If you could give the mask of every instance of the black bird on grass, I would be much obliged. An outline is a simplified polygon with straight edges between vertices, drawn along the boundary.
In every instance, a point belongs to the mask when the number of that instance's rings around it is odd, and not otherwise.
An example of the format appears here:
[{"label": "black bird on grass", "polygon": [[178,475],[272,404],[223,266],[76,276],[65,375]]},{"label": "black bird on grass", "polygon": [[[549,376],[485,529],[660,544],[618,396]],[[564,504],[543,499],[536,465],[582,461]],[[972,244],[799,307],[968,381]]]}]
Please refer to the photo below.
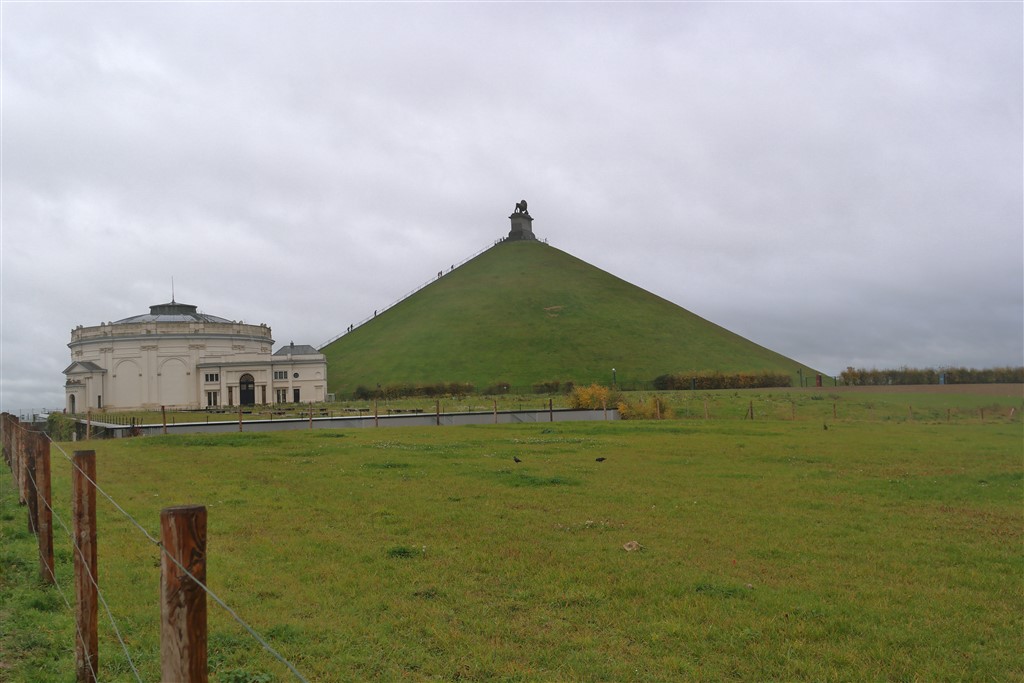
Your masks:
[{"label": "black bird on grass", "polygon": [[603,457],[598,457],[594,460],[597,462],[602,462],[606,460],[606,458],[602,456]]},{"label": "black bird on grass", "polygon": [[514,462],[519,463],[523,461],[518,457],[518,456],[514,456],[513,458]]}]

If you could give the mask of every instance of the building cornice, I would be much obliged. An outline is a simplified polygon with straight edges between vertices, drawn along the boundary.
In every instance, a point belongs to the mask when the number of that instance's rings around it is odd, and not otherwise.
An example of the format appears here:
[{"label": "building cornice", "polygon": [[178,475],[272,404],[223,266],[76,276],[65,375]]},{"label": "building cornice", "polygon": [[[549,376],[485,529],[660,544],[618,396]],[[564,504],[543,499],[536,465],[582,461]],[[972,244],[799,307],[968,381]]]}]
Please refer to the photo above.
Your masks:
[{"label": "building cornice", "polygon": [[257,366],[264,367],[304,365],[324,365],[326,360],[301,360],[285,361],[259,360],[246,362],[242,361],[219,362],[213,361],[205,361],[197,363],[196,367],[200,369],[213,368],[234,367],[249,366],[247,367]]},{"label": "building cornice", "polygon": [[152,342],[161,340],[184,339],[195,341],[202,339],[209,339],[239,341],[249,341],[262,344],[268,344],[272,347],[274,340],[268,336],[264,337],[239,334],[226,334],[197,331],[192,333],[167,333],[159,332],[150,334],[132,335],[103,335],[69,342],[67,347],[72,348],[102,343],[140,341]]}]

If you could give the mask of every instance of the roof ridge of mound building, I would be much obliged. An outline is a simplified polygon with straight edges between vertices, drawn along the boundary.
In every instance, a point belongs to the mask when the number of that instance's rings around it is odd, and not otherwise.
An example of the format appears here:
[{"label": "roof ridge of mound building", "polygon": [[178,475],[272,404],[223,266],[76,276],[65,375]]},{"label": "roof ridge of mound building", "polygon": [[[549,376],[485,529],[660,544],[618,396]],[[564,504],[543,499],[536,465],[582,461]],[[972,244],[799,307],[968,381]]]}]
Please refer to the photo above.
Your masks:
[{"label": "roof ridge of mound building", "polygon": [[150,313],[133,316],[115,321],[111,324],[122,324],[146,322],[199,322],[222,323],[232,323],[233,321],[217,316],[198,312],[198,306],[189,304],[179,303],[173,300],[169,302],[150,306]]},{"label": "roof ridge of mound building", "polygon": [[320,354],[321,352],[311,345],[303,344],[296,344],[293,342],[288,345],[284,346],[273,354],[275,356]]}]

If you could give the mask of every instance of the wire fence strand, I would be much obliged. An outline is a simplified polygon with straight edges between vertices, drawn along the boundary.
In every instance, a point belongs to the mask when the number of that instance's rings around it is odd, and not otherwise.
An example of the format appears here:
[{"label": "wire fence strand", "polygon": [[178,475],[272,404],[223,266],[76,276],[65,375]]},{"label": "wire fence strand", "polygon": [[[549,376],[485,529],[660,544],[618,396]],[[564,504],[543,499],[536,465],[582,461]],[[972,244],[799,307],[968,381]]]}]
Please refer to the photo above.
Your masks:
[{"label": "wire fence strand", "polygon": [[[301,683],[308,683],[307,679],[299,672],[295,666],[275,649],[229,605],[167,551],[162,542],[158,539],[127,511],[92,478],[81,469],[61,446],[48,435],[44,434],[50,443],[100,494],[152,544],[198,586],[228,614],[269,654],[288,669]],[[90,583],[96,588],[98,597],[103,606],[120,646],[137,681],[143,680],[132,659],[126,643],[107,601],[96,580],[84,559],[84,554],[79,544],[75,541],[73,533],[62,518],[47,501],[42,500],[51,515],[69,538],[75,551],[83,560]],[[47,568],[61,597],[68,609],[72,609],[71,604],[57,579],[55,569]],[[85,643],[85,639],[76,620],[76,634],[78,642]],[[38,491],[35,479],[30,472],[26,472],[34,489]],[[19,424],[13,426],[25,433],[32,431]],[[12,477],[15,491],[18,491],[18,483],[14,482]]]},{"label": "wire fence strand", "polygon": [[[88,576],[89,581],[96,590],[98,598],[103,606],[118,641],[131,669],[135,675],[137,681],[141,683],[142,679],[132,659],[120,630],[104,595],[90,569],[89,564],[80,545],[59,514],[44,500],[44,504],[50,512],[52,518],[57,520],[71,541],[72,546],[80,558]],[[33,487],[38,491],[38,487],[32,474],[29,470],[27,474],[32,482]],[[84,643],[84,638],[81,633],[76,620],[76,630],[78,630],[79,639]],[[51,572],[56,582],[55,572]]]},{"label": "wire fence strand", "polygon": [[92,486],[105,498],[153,544],[159,548],[160,552],[201,588],[245,630],[259,643],[264,650],[289,669],[296,678],[304,683],[308,683],[307,679],[297,670],[295,666],[275,649],[251,626],[244,620],[222,599],[201,581],[168,552],[161,541],[152,534],[120,505],[76,464],[72,458],[62,449],[58,443],[50,439],[51,443]]}]

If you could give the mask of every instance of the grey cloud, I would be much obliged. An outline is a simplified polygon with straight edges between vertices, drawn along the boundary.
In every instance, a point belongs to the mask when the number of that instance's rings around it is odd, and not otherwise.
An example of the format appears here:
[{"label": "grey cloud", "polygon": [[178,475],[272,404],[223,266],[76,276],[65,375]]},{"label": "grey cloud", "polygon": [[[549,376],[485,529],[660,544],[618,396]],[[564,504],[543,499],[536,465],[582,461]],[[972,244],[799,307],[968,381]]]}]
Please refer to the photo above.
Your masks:
[{"label": "grey cloud", "polygon": [[504,234],[513,201],[528,198],[538,234],[553,244],[771,348],[833,373],[848,365],[1020,364],[1023,343],[1021,7],[1013,4],[907,3],[564,5],[540,4],[25,4],[6,6],[3,41],[3,404],[59,404],[69,328],[130,315],[168,298],[171,276],[178,284],[179,298],[217,315],[270,323],[277,339],[319,344]]}]

